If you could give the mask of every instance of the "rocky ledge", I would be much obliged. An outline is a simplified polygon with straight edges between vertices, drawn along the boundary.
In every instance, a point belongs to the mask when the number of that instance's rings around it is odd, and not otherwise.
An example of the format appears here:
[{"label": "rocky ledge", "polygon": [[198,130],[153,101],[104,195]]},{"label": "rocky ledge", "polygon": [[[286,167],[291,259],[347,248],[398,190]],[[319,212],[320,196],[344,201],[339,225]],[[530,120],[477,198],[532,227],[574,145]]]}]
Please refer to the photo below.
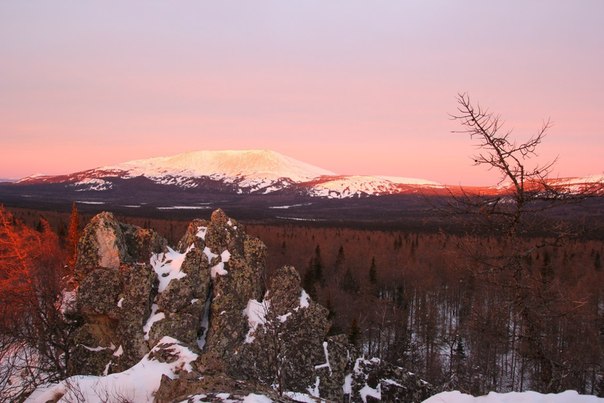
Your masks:
[{"label": "rocky ledge", "polygon": [[419,402],[430,396],[433,388],[416,376],[384,362],[362,358],[344,335],[328,336],[330,328],[327,309],[312,300],[302,288],[298,272],[291,266],[282,267],[270,280],[265,277],[266,246],[259,240],[246,234],[242,225],[217,209],[208,220],[193,220],[175,249],[169,247],[165,239],[155,232],[118,222],[111,213],[104,212],[94,217],[85,229],[78,246],[79,253],[75,274],[79,285],[76,302],[68,314],[81,323],[74,335],[74,348],[70,362],[71,378],[58,385],[45,385],[45,394],[36,391],[30,401],[41,401],[36,396],[55,396],[49,401],[59,401],[72,393],[65,386],[93,377],[98,384],[123,377],[141,366],[148,368],[153,363],[182,363],[177,368],[156,372],[158,379],[146,392],[150,401],[217,401],[220,396],[237,401],[258,393],[270,400],[281,401],[319,398],[330,401],[377,401]]}]

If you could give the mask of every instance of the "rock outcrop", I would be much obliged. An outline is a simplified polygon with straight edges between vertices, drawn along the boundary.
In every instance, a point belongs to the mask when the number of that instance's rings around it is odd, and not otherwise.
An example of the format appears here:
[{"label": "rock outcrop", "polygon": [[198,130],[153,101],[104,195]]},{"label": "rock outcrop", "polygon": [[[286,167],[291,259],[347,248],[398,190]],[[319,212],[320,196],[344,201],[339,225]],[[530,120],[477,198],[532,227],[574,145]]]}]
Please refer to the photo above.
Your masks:
[{"label": "rock outcrop", "polygon": [[247,322],[243,312],[247,305],[248,300],[260,298],[263,294],[264,282],[264,268],[266,252],[266,247],[260,240],[251,237],[244,233],[236,221],[227,217],[221,209],[213,212],[204,237],[206,251],[211,260],[210,274],[212,278],[212,298],[210,308],[210,324],[207,336],[207,350],[218,357],[223,358],[227,367],[231,370],[236,372],[237,368],[232,368],[230,356],[244,340],[247,330]]},{"label": "rock outcrop", "polygon": [[409,403],[422,402],[435,393],[431,385],[424,381],[416,375],[408,372],[401,368],[375,358],[369,360],[362,358],[358,358],[355,362],[352,373],[348,375],[345,384],[345,392],[352,401],[361,401],[365,402],[378,401]]},{"label": "rock outcrop", "polygon": [[76,304],[76,311],[84,323],[74,334],[74,349],[69,371],[73,374],[99,374],[123,370],[135,364],[149,351],[150,346],[145,341],[141,323],[149,316],[153,296],[157,287],[157,276],[149,262],[149,257],[154,253],[162,253],[167,250],[167,241],[154,232],[118,222],[111,213],[101,213],[94,217],[86,227],[78,245],[79,251],[76,267],[76,277],[80,278]]},{"label": "rock outcrop", "polygon": [[331,326],[327,318],[328,312],[325,308],[311,300],[307,293],[300,287],[300,276],[292,266],[285,266],[278,271],[271,281],[269,288],[262,301],[249,300],[245,311],[250,328],[244,342],[236,353],[235,358],[244,375],[253,376],[268,384],[277,385],[286,390],[305,391],[311,390],[316,394],[317,369],[330,364],[324,350],[324,341]]},{"label": "rock outcrop", "polygon": [[165,252],[167,247],[167,241],[154,231],[118,222],[112,213],[104,212],[96,215],[86,227],[78,244],[78,256],[76,264],[76,274],[81,278],[86,275],[85,270],[99,267],[111,269],[118,269],[122,263],[148,263],[151,254]]},{"label": "rock outcrop", "polygon": [[299,273],[289,265],[277,271],[265,290],[265,266],[266,246],[258,239],[247,235],[237,221],[216,209],[209,220],[193,220],[175,250],[168,248],[166,240],[153,231],[120,223],[109,213],[102,213],[94,217],[85,229],[79,247],[76,276],[79,280],[76,314],[82,323],[75,333],[70,373],[104,375],[126,370],[151,353],[157,355],[154,346],[167,338],[177,340],[197,355],[191,370],[176,376],[163,378],[155,397],[162,401],[199,395],[209,396],[229,390],[233,396],[244,396],[254,390],[264,390],[266,396],[285,391],[296,392],[337,401],[344,399],[363,401],[379,394],[387,401],[413,401],[430,388],[402,370],[378,361],[361,360],[344,335],[328,336],[330,328],[327,309],[312,300],[301,286]]}]

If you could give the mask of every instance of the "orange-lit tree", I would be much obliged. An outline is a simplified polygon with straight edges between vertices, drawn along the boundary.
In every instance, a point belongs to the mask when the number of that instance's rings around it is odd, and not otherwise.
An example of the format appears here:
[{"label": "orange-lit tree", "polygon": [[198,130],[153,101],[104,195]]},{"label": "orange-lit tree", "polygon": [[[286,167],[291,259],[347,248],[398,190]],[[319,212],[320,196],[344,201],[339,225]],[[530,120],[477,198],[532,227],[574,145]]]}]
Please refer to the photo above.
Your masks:
[{"label": "orange-lit tree", "polygon": [[68,229],[67,235],[66,244],[68,263],[70,267],[74,267],[77,257],[77,246],[79,238],[79,214],[77,208],[76,202],[72,202],[72,207]]},{"label": "orange-lit tree", "polygon": [[63,267],[64,255],[60,248],[57,236],[50,228],[46,220],[41,219],[41,231],[34,230],[17,221],[4,207],[0,206],[0,362],[0,400],[12,400],[20,398],[38,384],[63,378],[69,357],[70,333],[74,325],[64,317],[65,308],[62,290],[62,278],[65,272]]}]

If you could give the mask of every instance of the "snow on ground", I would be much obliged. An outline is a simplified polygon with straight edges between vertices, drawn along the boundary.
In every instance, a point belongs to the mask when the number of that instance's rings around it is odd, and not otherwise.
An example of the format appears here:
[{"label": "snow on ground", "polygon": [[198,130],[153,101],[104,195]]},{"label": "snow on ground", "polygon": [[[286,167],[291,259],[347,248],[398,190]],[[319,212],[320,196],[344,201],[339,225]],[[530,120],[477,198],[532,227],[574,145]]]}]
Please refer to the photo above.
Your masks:
[{"label": "snow on ground", "polygon": [[345,376],[345,378],[343,386],[343,393],[349,395],[353,394],[352,393],[352,374],[349,374]]},{"label": "snow on ground", "polygon": [[550,181],[558,185],[566,185],[589,184],[600,183],[604,182],[604,174],[595,174],[597,175],[584,176],[586,177],[564,178],[554,179]]},{"label": "snow on ground", "polygon": [[[150,263],[157,275],[159,281],[158,292],[161,293],[166,289],[172,280],[185,277],[186,273],[182,272],[181,268],[188,252],[196,246],[192,243],[184,253],[180,253],[168,247],[168,252],[156,254],[152,255]],[[220,261],[210,268],[212,279],[219,275],[229,274],[223,265],[230,260],[231,255],[229,251],[225,250],[219,255],[215,254],[206,246],[203,251],[210,263],[216,257],[220,256]],[[153,303],[151,313],[143,328],[145,341],[149,339],[149,333],[154,323],[165,318],[164,312],[158,312],[158,305]],[[204,310],[204,315],[202,319],[202,325],[205,330],[198,339],[198,345],[201,350],[205,344],[205,338],[209,324],[210,299],[205,303]],[[208,228],[200,225],[197,229],[196,236],[204,240]],[[192,299],[191,304],[197,301]]]},{"label": "snow on ground", "polygon": [[367,402],[367,397],[372,397],[376,399],[381,400],[381,386],[382,385],[378,384],[376,389],[370,387],[369,385],[365,384],[365,385],[359,392],[360,395],[363,402]]},{"label": "snow on ground", "polygon": [[203,251],[207,258],[209,263],[211,263],[214,258],[218,256],[218,255],[212,252],[210,248],[206,246]]},{"label": "snow on ground", "polygon": [[317,222],[328,221],[325,219],[320,219],[308,218],[296,217],[276,216],[275,218],[279,219],[295,221],[304,221]]},{"label": "snow on ground", "polygon": [[[243,315],[247,317],[249,329],[244,343],[252,343],[254,340],[254,333],[259,325],[265,325],[266,321],[266,315],[270,309],[271,301],[265,297],[264,300],[260,302],[254,299],[250,299],[246,307],[243,311]],[[293,312],[295,312],[302,308],[308,308],[310,304],[310,297],[303,288],[301,292],[299,306],[295,307],[292,311],[276,317],[282,323],[286,322]],[[324,346],[325,351],[326,363],[318,366],[319,367],[328,367],[331,374],[331,371],[327,349],[327,344],[325,341]]]},{"label": "snow on ground", "polygon": [[306,403],[312,403],[325,402],[325,400],[317,398],[304,393],[298,392],[286,392],[282,393],[287,397],[295,401],[295,402]]},{"label": "snow on ground", "polygon": [[192,206],[179,205],[175,206],[164,206],[156,207],[156,209],[161,210],[204,210],[213,208],[210,206]]},{"label": "snow on ground", "polygon": [[314,203],[299,203],[297,204],[287,205],[269,206],[269,209],[287,209],[296,207],[300,207],[309,206],[313,204]]},{"label": "snow on ground", "polygon": [[77,200],[76,203],[92,205],[101,205],[105,204],[105,202],[99,201],[87,201]]},{"label": "snow on ground", "polygon": [[[233,395],[225,392],[226,393],[214,393],[210,395],[206,394],[200,394],[190,397],[186,400],[179,403],[216,403],[214,402],[233,403],[239,402],[248,403],[270,403],[273,401],[265,395],[251,393],[246,396]],[[313,399],[312,402],[316,402]]]},{"label": "snow on ground", "polygon": [[397,184],[413,185],[424,186],[443,187],[443,185],[437,182],[427,180],[423,179],[403,177],[389,176],[377,176],[376,178],[384,180]]},{"label": "snow on ground", "polygon": [[590,395],[580,395],[575,391],[567,391],[557,394],[542,394],[530,391],[524,392],[496,393],[491,391],[488,395],[476,397],[462,393],[458,391],[453,391],[449,392],[443,392],[433,396],[423,402],[426,403],[604,403],[604,398],[600,398]]},{"label": "snow on ground", "polygon": [[[43,403],[48,401],[67,402],[84,401],[88,403],[97,403],[113,401],[150,402],[160,385],[161,377],[165,375],[172,379],[176,378],[178,372],[183,370],[188,372],[192,371],[191,362],[198,358],[196,354],[180,344],[173,338],[166,336],[138,363],[126,371],[105,376],[93,376],[81,375],[73,376],[57,384],[47,384],[37,389],[26,401],[30,403]],[[172,362],[160,362],[149,357],[157,354],[160,349],[167,349],[178,358]]]},{"label": "snow on ground", "polygon": [[[22,393],[28,391],[30,385],[43,383],[47,378],[47,374],[43,373],[38,367],[38,352],[24,343],[16,343],[3,344],[3,352],[0,356],[0,402],[7,402],[20,401],[16,398]],[[6,343],[6,340],[1,340],[2,343]]]}]

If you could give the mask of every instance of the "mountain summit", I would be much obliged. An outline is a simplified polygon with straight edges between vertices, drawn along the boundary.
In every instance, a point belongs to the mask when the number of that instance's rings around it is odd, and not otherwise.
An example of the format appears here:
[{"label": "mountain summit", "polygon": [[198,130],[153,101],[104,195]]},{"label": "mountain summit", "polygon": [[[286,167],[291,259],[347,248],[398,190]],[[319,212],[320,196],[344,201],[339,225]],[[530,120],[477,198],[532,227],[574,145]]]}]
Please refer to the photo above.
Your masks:
[{"label": "mountain summit", "polygon": [[419,187],[442,188],[438,183],[420,179],[392,177],[354,176],[338,175],[330,171],[269,150],[226,150],[222,151],[196,151],[169,156],[135,160],[61,176],[44,176],[36,175],[20,180],[19,184],[64,184],[67,188],[80,192],[98,192],[111,190],[118,186],[124,187],[129,180],[144,178],[158,185],[175,186],[182,189],[195,189],[234,194],[265,194],[279,192],[292,192],[299,195],[327,198],[345,198],[397,194],[415,192]]},{"label": "mountain summit", "polygon": [[320,176],[335,175],[333,172],[302,162],[274,151],[266,150],[224,150],[220,151],[194,151],[166,157],[160,157],[130,161],[117,165],[100,168],[98,170],[119,170],[129,172],[131,176],[161,177],[166,175],[196,177],[208,176],[213,178],[238,177],[244,177],[250,180],[274,180],[282,178],[287,178],[295,182],[307,181]]}]

